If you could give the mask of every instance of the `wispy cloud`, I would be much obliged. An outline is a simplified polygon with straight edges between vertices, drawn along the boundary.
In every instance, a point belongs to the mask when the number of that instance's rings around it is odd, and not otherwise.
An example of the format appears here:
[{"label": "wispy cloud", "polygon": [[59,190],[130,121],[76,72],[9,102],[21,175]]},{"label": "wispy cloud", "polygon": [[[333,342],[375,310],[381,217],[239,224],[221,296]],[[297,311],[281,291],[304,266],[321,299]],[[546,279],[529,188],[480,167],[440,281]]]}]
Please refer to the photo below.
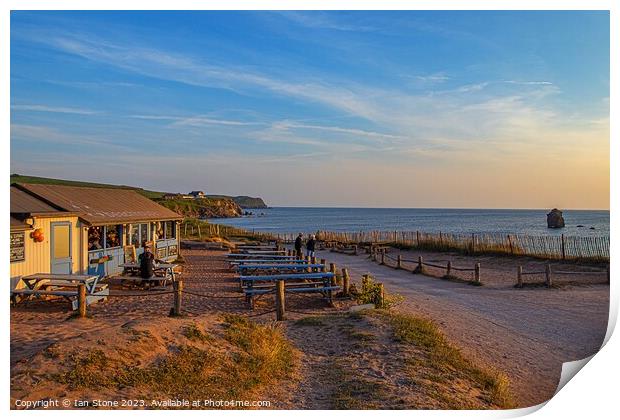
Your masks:
[{"label": "wispy cloud", "polygon": [[337,19],[320,11],[285,11],[281,12],[276,12],[281,16],[299,25],[310,28],[319,29],[324,29],[349,32],[354,31],[367,32],[377,30],[374,27],[367,25],[354,24],[346,22],[342,19]]},{"label": "wispy cloud", "polygon": [[100,114],[102,112],[82,108],[60,107],[41,105],[34,105],[21,104],[17,105],[11,105],[11,109],[16,111],[35,112],[62,113],[67,114],[90,115]]},{"label": "wispy cloud", "polygon": [[232,120],[216,119],[204,116],[189,116],[185,117],[179,116],[155,115],[130,115],[131,118],[147,120],[156,120],[173,121],[173,125],[178,126],[202,126],[213,125],[236,126],[248,126],[265,125],[265,123],[258,122],[240,121]]}]

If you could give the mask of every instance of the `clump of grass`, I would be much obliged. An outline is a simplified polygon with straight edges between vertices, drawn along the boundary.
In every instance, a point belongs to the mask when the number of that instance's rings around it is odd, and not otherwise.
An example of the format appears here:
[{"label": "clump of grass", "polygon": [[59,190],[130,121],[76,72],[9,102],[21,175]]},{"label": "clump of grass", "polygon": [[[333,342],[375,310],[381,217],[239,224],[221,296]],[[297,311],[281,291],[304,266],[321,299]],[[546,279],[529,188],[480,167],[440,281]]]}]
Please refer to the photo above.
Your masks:
[{"label": "clump of grass", "polygon": [[197,325],[193,323],[185,326],[183,331],[183,335],[190,340],[195,341],[204,342],[209,340],[209,335],[204,332]]},{"label": "clump of grass", "polygon": [[379,284],[375,282],[371,276],[365,275],[362,279],[359,291],[356,286],[351,288],[351,293],[356,299],[359,304],[375,304],[377,308],[384,309],[388,309],[400,303],[404,300],[403,296],[396,294],[387,294],[384,289],[383,295],[383,299],[381,299],[381,290]]},{"label": "clump of grass", "polygon": [[430,320],[409,315],[384,312],[383,315],[388,318],[393,330],[393,336],[396,341],[415,345],[425,351],[428,358],[425,364],[443,375],[452,376],[457,374],[470,380],[486,392],[485,402],[504,408],[510,408],[514,406],[513,398],[509,391],[509,382],[506,376],[502,373],[480,367],[463,356],[460,350],[449,343],[435,323]]},{"label": "clump of grass", "polygon": [[184,345],[156,362],[144,367],[129,363],[121,358],[106,355],[102,350],[92,350],[82,356],[73,355],[70,361],[71,368],[66,372],[56,375],[53,379],[66,384],[72,389],[87,389],[139,387],[146,396],[164,396],[171,398],[183,398],[193,400],[210,399],[248,399],[257,389],[293,375],[297,355],[296,351],[275,325],[260,325],[239,316],[228,315],[224,319],[224,339],[210,338],[196,327],[187,326],[183,334],[194,341],[197,345]]},{"label": "clump of grass", "polygon": [[306,317],[296,320],[294,324],[294,325],[303,327],[305,326],[309,326],[316,327],[325,326],[325,324],[321,318],[316,316],[308,316],[310,317]]}]

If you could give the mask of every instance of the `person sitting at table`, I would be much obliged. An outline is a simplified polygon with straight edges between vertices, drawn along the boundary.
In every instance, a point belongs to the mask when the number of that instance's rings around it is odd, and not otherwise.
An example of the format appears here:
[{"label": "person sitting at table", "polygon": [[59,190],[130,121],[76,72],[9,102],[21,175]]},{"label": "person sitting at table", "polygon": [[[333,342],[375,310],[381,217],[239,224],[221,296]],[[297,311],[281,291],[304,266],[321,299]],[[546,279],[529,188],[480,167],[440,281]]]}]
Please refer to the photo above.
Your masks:
[{"label": "person sitting at table", "polygon": [[144,251],[139,257],[140,272],[140,276],[144,279],[150,279],[154,277],[154,269],[155,257],[151,250],[150,246],[145,246]]}]

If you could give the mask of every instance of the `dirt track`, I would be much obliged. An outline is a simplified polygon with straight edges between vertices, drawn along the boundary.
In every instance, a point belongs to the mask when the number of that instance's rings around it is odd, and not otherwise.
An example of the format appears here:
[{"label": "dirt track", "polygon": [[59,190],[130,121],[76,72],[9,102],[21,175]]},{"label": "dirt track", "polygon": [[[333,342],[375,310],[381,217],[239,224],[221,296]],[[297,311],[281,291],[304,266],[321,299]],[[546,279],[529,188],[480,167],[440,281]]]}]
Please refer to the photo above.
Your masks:
[{"label": "dirt track", "polygon": [[[339,268],[347,267],[353,281],[359,281],[362,274],[369,273],[385,285],[388,293],[398,293],[406,298],[398,309],[428,316],[440,324],[447,336],[462,348],[466,354],[503,371],[510,377],[514,393],[518,398],[521,406],[536,405],[551,398],[558,384],[563,362],[581,359],[593,354],[600,348],[606,332],[609,306],[609,285],[564,286],[558,289],[515,289],[511,287],[478,287],[420,275],[379,265],[369,260],[367,255],[352,256],[322,251],[317,256],[336,263]],[[492,271],[487,270],[485,274],[492,285],[498,285],[507,282],[494,280]],[[493,264],[489,259],[486,266]]]}]

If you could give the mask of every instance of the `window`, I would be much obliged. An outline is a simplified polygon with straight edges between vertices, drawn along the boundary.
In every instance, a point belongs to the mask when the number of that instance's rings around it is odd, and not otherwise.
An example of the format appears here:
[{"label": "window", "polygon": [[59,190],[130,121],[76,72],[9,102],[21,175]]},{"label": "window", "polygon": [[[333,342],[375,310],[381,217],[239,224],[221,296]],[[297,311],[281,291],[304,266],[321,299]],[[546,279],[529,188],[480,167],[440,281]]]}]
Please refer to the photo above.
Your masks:
[{"label": "window", "polygon": [[70,258],[70,225],[52,225],[53,231],[52,232],[53,238],[53,258],[58,259]]},{"label": "window", "polygon": [[106,228],[106,248],[112,248],[121,246],[121,225],[107,225]]},{"label": "window", "polygon": [[140,240],[142,245],[149,240],[148,232],[149,228],[149,225],[147,224],[140,224],[140,232],[141,236]]},{"label": "window", "polygon": [[103,249],[103,226],[91,226],[88,230],[88,251]]},{"label": "window", "polygon": [[176,236],[176,224],[173,220],[168,222],[164,222],[165,230],[165,238],[168,239],[174,239]]},{"label": "window", "polygon": [[141,225],[133,224],[131,225],[130,226],[129,233],[129,237],[128,244],[133,245],[137,248],[140,248],[141,245],[140,240],[140,236],[139,226]]}]

